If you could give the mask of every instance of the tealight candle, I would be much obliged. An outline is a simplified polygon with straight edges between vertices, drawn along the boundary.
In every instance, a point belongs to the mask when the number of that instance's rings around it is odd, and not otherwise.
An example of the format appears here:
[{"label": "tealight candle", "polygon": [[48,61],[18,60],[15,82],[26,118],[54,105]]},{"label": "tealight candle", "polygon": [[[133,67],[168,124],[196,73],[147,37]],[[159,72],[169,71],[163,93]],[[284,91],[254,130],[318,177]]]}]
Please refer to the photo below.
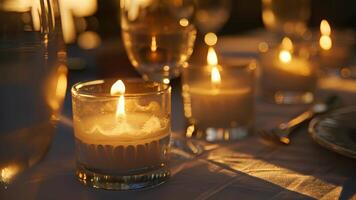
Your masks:
[{"label": "tealight candle", "polygon": [[183,69],[183,94],[185,116],[189,121],[189,125],[186,134],[187,137],[196,137],[204,139],[210,142],[233,140],[244,138],[249,134],[253,126],[254,84],[254,72],[255,66],[253,62],[246,64],[238,65],[234,65],[230,63],[223,66],[218,64],[217,55],[211,46],[207,57],[208,65],[201,67],[197,67],[189,66]]},{"label": "tealight candle", "polygon": [[309,60],[309,53],[307,49],[299,48],[301,49],[296,49],[290,39],[286,37],[278,48],[272,49],[260,55],[260,60],[262,72],[261,81],[261,91],[263,95],[269,99],[273,99],[277,103],[285,104],[296,103],[309,103],[313,101],[313,93],[316,86],[316,71],[314,65]]},{"label": "tealight candle", "polygon": [[320,24],[320,32],[319,45],[320,49],[319,54],[319,65],[325,69],[331,70],[334,69],[339,69],[345,66],[351,54],[350,48],[352,45],[353,41],[346,39],[349,37],[354,37],[351,35],[347,35],[347,33],[335,32],[334,31],[332,35],[332,30],[330,25],[327,20],[323,19]]},{"label": "tealight candle", "polygon": [[[108,189],[135,189],[154,185],[165,181],[169,176],[169,171],[167,165],[167,154],[170,135],[170,88],[166,85],[155,83],[144,83],[140,81],[129,81],[124,82],[120,80],[114,83],[110,80],[99,80],[89,82],[76,84],[72,90],[73,102],[73,113],[76,144],[77,170],[77,175],[80,181],[91,186]],[[126,92],[126,85],[128,89]]]}]

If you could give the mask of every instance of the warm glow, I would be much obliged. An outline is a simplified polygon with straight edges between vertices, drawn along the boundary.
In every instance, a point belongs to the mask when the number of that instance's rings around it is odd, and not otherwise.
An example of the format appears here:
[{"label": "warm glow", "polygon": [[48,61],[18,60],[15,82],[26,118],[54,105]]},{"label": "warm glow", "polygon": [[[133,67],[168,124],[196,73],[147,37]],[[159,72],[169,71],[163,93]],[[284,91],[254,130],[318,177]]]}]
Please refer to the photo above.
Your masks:
[{"label": "warm glow", "polygon": [[63,37],[65,42],[67,43],[71,43],[75,42],[77,31],[80,32],[77,28],[77,24],[80,19],[83,20],[83,17],[87,17],[93,15],[97,10],[98,5],[97,0],[74,0],[76,1],[68,0],[59,0],[59,3],[62,26]]},{"label": "warm glow", "polygon": [[273,12],[271,11],[273,10],[268,9],[264,9],[262,13],[262,17],[263,21],[267,27],[274,27],[276,23],[276,18]]},{"label": "warm glow", "polygon": [[88,31],[81,33],[78,38],[78,42],[77,40],[78,46],[79,46],[83,49],[92,49],[96,48],[100,45],[101,41],[100,36],[99,37],[98,33],[91,31]]},{"label": "warm glow", "polygon": [[325,20],[325,19],[321,21],[320,27],[320,31],[322,35],[325,35],[330,36],[331,32],[331,28],[327,20]]},{"label": "warm glow", "polygon": [[292,59],[292,56],[290,52],[286,50],[282,50],[279,54],[279,58],[281,62],[285,63],[289,63]]},{"label": "warm glow", "polygon": [[216,34],[211,32],[207,33],[204,37],[204,40],[207,45],[212,46],[216,44],[218,39]]},{"label": "warm glow", "polygon": [[282,41],[282,42],[281,46],[283,50],[286,50],[292,52],[294,47],[293,48],[293,44],[290,38],[286,37],[284,37]]},{"label": "warm glow", "polygon": [[66,1],[70,5],[73,15],[77,17],[85,17],[93,15],[97,10],[98,4],[97,0],[63,0]]},{"label": "warm glow", "polygon": [[125,100],[124,96],[125,90],[125,86],[122,80],[117,80],[112,86],[110,92],[111,95],[115,95],[120,94],[117,105],[116,116],[117,117],[119,118],[125,116]]},{"label": "warm glow", "polygon": [[8,11],[19,12],[25,12],[29,10],[31,10],[30,9],[32,2],[31,0],[2,0],[0,6],[0,10]]},{"label": "warm glow", "polygon": [[207,62],[209,66],[216,66],[218,64],[218,60],[217,55],[213,47],[209,47],[207,58]]},{"label": "warm glow", "polygon": [[212,66],[211,71],[211,80],[213,84],[220,84],[221,82],[221,78],[219,70],[217,66]]},{"label": "warm glow", "polygon": [[189,20],[185,18],[183,18],[179,20],[179,24],[184,27],[187,27],[189,24]]},{"label": "warm glow", "polygon": [[52,73],[49,78],[47,83],[46,84],[46,99],[49,106],[54,112],[58,111],[61,107],[63,103],[65,96],[67,88],[67,76],[68,70],[66,65],[62,64],[60,64],[57,69],[57,70]]},{"label": "warm glow", "polygon": [[290,63],[292,59],[292,55],[291,53],[293,50],[293,44],[291,40],[287,37],[284,37],[281,44],[281,51],[279,53],[279,60],[284,63]]},{"label": "warm glow", "polygon": [[156,37],[154,36],[152,36],[151,47],[150,47],[152,52],[155,52],[157,50],[157,46]]},{"label": "warm glow", "polygon": [[20,172],[20,170],[19,166],[15,165],[12,165],[5,167],[1,169],[0,176],[0,182],[3,182],[8,183],[14,176]]},{"label": "warm glow", "polygon": [[323,19],[320,24],[320,28],[321,36],[319,42],[320,47],[324,50],[328,50],[332,48],[332,40],[330,36],[331,34],[331,28],[327,20]]},{"label": "warm glow", "polygon": [[168,78],[164,78],[163,81],[164,84],[169,84],[170,82],[170,80]]},{"label": "warm glow", "polygon": [[322,35],[319,41],[320,47],[324,50],[328,50],[332,48],[332,41],[330,37],[331,36],[326,35]]},{"label": "warm glow", "polygon": [[220,73],[218,67],[218,60],[217,55],[213,47],[209,47],[207,58],[208,67],[210,67],[211,71],[211,81],[214,85],[222,83],[221,82],[221,78]]},{"label": "warm glow", "polygon": [[140,13],[140,10],[142,10],[152,4],[154,2],[151,0],[121,0],[120,5],[125,7],[123,8],[125,8],[127,12],[128,18],[131,21],[133,21],[137,19]]}]

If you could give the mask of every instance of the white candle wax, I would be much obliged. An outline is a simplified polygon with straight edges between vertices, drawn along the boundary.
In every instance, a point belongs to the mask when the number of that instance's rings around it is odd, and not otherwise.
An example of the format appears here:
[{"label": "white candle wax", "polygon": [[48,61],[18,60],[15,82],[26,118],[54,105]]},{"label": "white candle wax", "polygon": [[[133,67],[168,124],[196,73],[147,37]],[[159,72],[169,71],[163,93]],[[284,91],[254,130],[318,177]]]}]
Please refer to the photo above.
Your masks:
[{"label": "white candle wax", "polygon": [[288,91],[308,91],[314,87],[316,81],[316,77],[313,65],[306,59],[292,55],[290,62],[282,62],[279,58],[280,50],[273,50],[268,52],[261,55],[261,62],[263,75],[262,76],[262,83],[263,87],[273,90]]},{"label": "white candle wax", "polygon": [[219,88],[213,88],[210,82],[189,85],[189,99],[192,117],[197,125],[202,128],[210,128],[208,127],[221,128],[236,127],[240,125],[247,126],[253,117],[253,93],[252,89],[248,87],[236,88],[239,85],[228,87],[226,87],[230,81],[229,79],[223,80]]},{"label": "white candle wax", "polygon": [[75,129],[77,140],[77,155],[79,159],[85,166],[99,168],[103,170],[123,171],[148,166],[158,166],[166,160],[166,151],[169,138],[169,120],[144,113],[128,113],[124,119],[117,119],[114,114],[101,115],[97,117],[90,117],[82,119],[80,123],[76,123]]}]

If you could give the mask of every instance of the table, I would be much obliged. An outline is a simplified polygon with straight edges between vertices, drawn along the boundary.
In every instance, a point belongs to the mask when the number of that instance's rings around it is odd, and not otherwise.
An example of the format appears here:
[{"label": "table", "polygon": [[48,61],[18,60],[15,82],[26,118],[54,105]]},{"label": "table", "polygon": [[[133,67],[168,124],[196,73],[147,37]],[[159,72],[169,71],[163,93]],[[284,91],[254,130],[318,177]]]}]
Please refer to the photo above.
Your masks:
[{"label": "table", "polygon": [[[0,199],[152,199],[308,199],[349,199],[356,198],[356,161],[326,150],[315,143],[308,135],[306,127],[296,132],[290,146],[271,145],[260,139],[258,135],[253,135],[244,140],[226,144],[216,144],[202,143],[205,149],[204,153],[198,156],[182,152],[176,152],[172,164],[172,177],[168,182],[157,187],[138,191],[129,191],[125,192],[101,190],[85,187],[78,182],[74,175],[74,144],[73,131],[71,125],[71,103],[68,89],[62,120],[55,135],[52,146],[46,157],[38,164],[18,176],[5,190],[1,190]],[[285,106],[270,104],[256,98],[256,128],[270,128],[304,110],[307,106]],[[356,81],[348,81],[348,88],[343,81],[329,78],[321,80],[317,96],[321,98],[335,92],[342,96],[346,104],[356,104]],[[174,135],[178,135],[184,132],[184,122],[179,80],[173,81],[172,115]],[[70,73],[70,86],[75,82],[101,77],[103,66],[97,65],[94,57],[89,55],[86,58],[88,65],[86,71]],[[124,76],[135,74],[130,72]],[[114,72],[111,76],[118,76]],[[128,61],[124,61],[121,66]]]}]

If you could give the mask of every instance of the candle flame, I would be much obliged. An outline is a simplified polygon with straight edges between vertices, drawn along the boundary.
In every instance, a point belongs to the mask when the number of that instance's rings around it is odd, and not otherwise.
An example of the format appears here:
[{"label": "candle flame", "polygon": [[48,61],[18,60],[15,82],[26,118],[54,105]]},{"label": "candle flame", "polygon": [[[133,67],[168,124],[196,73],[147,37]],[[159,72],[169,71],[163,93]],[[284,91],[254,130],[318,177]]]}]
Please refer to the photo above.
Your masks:
[{"label": "candle flame", "polygon": [[328,50],[332,48],[332,41],[330,36],[331,34],[331,28],[327,20],[323,19],[320,24],[320,28],[321,36],[319,42],[320,47],[324,50]]},{"label": "candle flame", "polygon": [[326,35],[322,35],[320,38],[319,43],[320,47],[324,50],[328,50],[332,48],[332,41],[330,37],[331,36]]},{"label": "candle flame", "polygon": [[217,66],[212,66],[211,75],[211,80],[213,84],[220,84],[221,82],[221,78],[219,70]]},{"label": "candle flame", "polygon": [[156,52],[157,50],[157,44],[156,37],[154,36],[152,36],[151,46],[151,50],[152,52]]},{"label": "candle flame", "polygon": [[320,30],[322,35],[325,35],[330,36],[331,32],[331,28],[327,20],[323,19],[320,24]]},{"label": "candle flame", "polygon": [[292,55],[291,52],[293,52],[293,44],[290,38],[286,37],[284,37],[281,44],[281,51],[279,53],[279,60],[284,63],[290,63],[292,59]]},{"label": "candle flame", "polygon": [[284,37],[282,41],[282,45],[281,43],[282,49],[292,52],[294,47],[292,42],[290,38],[286,37]]},{"label": "candle flame", "polygon": [[220,84],[221,82],[221,78],[220,73],[218,67],[218,60],[217,55],[213,47],[209,47],[208,52],[207,59],[208,67],[210,67],[211,71],[211,80],[213,84]]},{"label": "candle flame", "polygon": [[209,66],[216,66],[218,64],[218,60],[217,55],[213,47],[209,47],[207,58],[207,62]]},{"label": "candle flame", "polygon": [[124,96],[125,90],[125,86],[122,80],[117,80],[112,86],[110,92],[111,95],[115,95],[120,94],[117,105],[116,116],[118,118],[125,116],[125,100]]},{"label": "candle flame", "polygon": [[279,57],[280,61],[284,63],[290,63],[292,59],[292,56],[290,52],[286,50],[282,50],[281,52],[280,50]]}]

